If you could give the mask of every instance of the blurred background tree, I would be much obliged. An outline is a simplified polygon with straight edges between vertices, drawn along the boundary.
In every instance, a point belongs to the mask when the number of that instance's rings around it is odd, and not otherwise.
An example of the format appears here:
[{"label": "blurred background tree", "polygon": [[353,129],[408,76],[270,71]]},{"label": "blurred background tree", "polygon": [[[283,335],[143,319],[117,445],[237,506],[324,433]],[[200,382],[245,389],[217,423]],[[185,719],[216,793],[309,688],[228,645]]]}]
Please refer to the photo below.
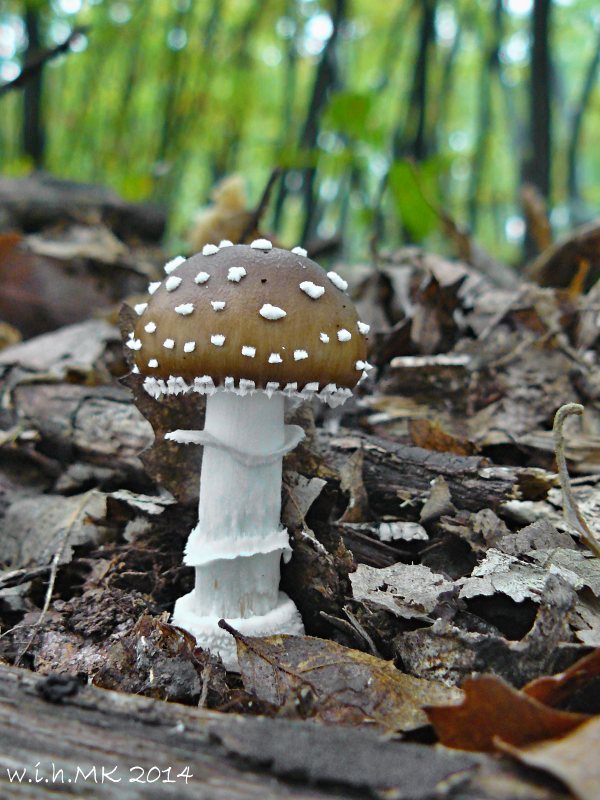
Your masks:
[{"label": "blurred background tree", "polygon": [[[39,168],[64,178],[106,184],[129,199],[161,201],[170,209],[170,241],[177,243],[218,179],[237,171],[247,178],[251,198],[257,200],[274,166],[284,169],[263,224],[286,242],[340,236],[347,253],[364,257],[373,232],[382,243],[417,242],[440,247],[439,212],[445,212],[497,255],[517,260],[527,242],[522,188],[528,182],[546,204],[555,234],[593,217],[600,204],[600,90],[600,9],[594,0],[152,0],[2,0],[0,8],[0,173],[17,176]],[[68,44],[31,77],[23,73],[43,52]]]}]

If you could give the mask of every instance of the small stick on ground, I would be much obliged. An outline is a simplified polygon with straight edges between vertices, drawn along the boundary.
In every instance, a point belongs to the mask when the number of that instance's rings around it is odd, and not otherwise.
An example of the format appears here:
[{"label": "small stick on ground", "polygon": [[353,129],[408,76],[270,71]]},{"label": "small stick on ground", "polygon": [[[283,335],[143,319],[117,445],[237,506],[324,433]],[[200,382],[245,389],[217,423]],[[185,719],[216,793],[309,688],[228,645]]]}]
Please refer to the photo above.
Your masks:
[{"label": "small stick on ground", "polygon": [[198,708],[206,708],[210,681],[212,673],[212,665],[208,661],[202,671],[201,677],[202,681],[202,688],[198,703]]},{"label": "small stick on ground", "polygon": [[582,415],[584,410],[582,404],[570,403],[560,407],[555,416],[553,430],[557,467],[560,480],[563,498],[563,513],[567,522],[576,529],[585,545],[600,559],[600,546],[581,511],[573,494],[570,482],[564,449],[564,436],[563,429],[566,418],[573,415]]}]

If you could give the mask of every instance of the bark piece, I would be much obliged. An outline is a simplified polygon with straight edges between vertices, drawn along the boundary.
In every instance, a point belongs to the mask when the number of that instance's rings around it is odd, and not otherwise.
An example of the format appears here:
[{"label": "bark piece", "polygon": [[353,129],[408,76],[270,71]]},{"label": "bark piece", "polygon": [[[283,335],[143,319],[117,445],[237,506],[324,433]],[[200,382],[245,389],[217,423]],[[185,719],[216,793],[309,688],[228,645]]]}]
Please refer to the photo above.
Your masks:
[{"label": "bark piece", "polygon": [[4,178],[0,180],[0,203],[6,219],[4,224],[7,229],[19,229],[27,231],[39,230],[47,226],[68,220],[76,220],[86,216],[97,219],[98,214],[115,233],[121,237],[138,236],[145,241],[159,241],[163,236],[166,220],[165,211],[155,206],[127,203],[111,190],[94,185],[64,180],[42,173],[35,173],[26,178]]},{"label": "bark piece", "polygon": [[320,438],[325,450],[329,446],[328,460],[336,465],[352,451],[362,447],[364,459],[363,476],[372,512],[379,518],[389,514],[396,517],[401,500],[423,502],[430,491],[431,481],[439,476],[444,478],[456,507],[476,511],[486,507],[497,511],[511,499],[542,499],[556,482],[556,477],[539,469],[512,467],[496,467],[484,458],[438,453],[403,445],[376,437],[354,434],[350,437],[336,437],[321,433]]},{"label": "bark piece", "polygon": [[[56,770],[63,769],[65,782],[77,774],[77,764],[87,773],[95,764],[99,785],[102,767],[117,769],[113,776],[122,778],[118,784],[107,779],[100,787],[80,777],[78,791],[101,788],[105,800],[158,800],[167,797],[191,800],[205,795],[217,800],[319,800],[340,800],[358,792],[378,796],[378,791],[393,787],[397,800],[428,800],[442,789],[445,781],[460,772],[466,780],[470,771],[481,761],[480,757],[439,751],[420,745],[387,741],[369,730],[334,729],[293,721],[225,715],[91,687],[83,687],[57,704],[46,702],[35,688],[41,677],[24,670],[0,666],[0,793],[12,797],[16,787],[9,782],[6,766],[19,772],[40,762],[40,775],[51,778],[53,762]],[[17,790],[24,800],[39,800],[47,795],[48,787],[27,783],[28,774]],[[135,783],[131,778],[149,777],[148,770],[155,765],[164,771],[157,782]],[[187,768],[191,778],[177,777]],[[131,771],[132,765],[140,765],[143,771]]]}]

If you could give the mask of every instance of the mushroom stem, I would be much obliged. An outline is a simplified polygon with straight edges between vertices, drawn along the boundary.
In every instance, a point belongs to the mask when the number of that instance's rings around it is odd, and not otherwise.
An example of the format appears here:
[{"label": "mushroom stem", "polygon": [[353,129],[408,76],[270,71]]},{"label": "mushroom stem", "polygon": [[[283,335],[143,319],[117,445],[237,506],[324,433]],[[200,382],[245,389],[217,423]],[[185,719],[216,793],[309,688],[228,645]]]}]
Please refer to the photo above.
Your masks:
[{"label": "mushroom stem", "polygon": [[[168,437],[180,441],[196,441],[204,444],[198,523],[191,533],[185,552],[185,563],[196,568],[195,590],[176,603],[173,621],[196,635],[199,645],[219,651],[227,665],[236,668],[234,645],[217,625],[219,618],[247,621],[243,628],[247,634],[264,635],[271,632],[302,633],[302,623],[293,603],[279,589],[281,555],[288,560],[291,554],[287,532],[280,524],[282,467],[283,454],[294,447],[300,439],[294,427],[284,425],[284,397],[276,394],[269,398],[263,391],[243,396],[219,390],[207,399],[205,429],[194,437],[190,432],[176,431]],[[277,621],[270,619],[275,614]]]}]

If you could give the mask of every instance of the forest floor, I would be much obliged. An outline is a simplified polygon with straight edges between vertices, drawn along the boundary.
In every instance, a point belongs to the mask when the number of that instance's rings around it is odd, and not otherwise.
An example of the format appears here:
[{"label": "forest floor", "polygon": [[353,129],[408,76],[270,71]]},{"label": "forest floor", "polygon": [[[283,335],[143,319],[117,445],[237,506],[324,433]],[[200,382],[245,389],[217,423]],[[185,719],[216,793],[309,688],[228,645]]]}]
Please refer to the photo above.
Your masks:
[{"label": "forest floor", "polygon": [[[183,547],[196,515],[200,457],[197,448],[182,448],[161,438],[193,414],[202,424],[202,397],[171,397],[159,403],[146,394],[126,363],[119,326],[120,300],[137,303],[168,257],[159,247],[160,221],[150,231],[137,223],[143,214],[96,192],[86,202],[55,197],[52,216],[35,207],[35,196],[0,219],[0,466],[0,767],[28,767],[43,759],[72,767],[78,754],[87,762],[102,753],[104,730],[115,728],[111,756],[125,764],[196,761],[196,797],[372,797],[422,800],[597,799],[600,795],[600,483],[600,283],[589,257],[590,237],[545,254],[540,278],[560,255],[560,289],[409,248],[378,254],[377,266],[335,267],[351,281],[361,319],[371,324],[370,377],[340,410],[298,404],[288,414],[307,437],[284,461],[283,522],[292,537],[294,557],[284,569],[282,585],[301,610],[307,637],[236,638],[241,674],[232,673],[168,620],[175,600],[192,588],[192,570],[182,565]],[[163,785],[122,788],[97,787],[99,797],[171,796]],[[36,787],[17,791],[0,772],[0,797],[41,797]],[[55,724],[71,744],[68,752],[47,734]],[[181,778],[172,796],[187,797]]]}]

